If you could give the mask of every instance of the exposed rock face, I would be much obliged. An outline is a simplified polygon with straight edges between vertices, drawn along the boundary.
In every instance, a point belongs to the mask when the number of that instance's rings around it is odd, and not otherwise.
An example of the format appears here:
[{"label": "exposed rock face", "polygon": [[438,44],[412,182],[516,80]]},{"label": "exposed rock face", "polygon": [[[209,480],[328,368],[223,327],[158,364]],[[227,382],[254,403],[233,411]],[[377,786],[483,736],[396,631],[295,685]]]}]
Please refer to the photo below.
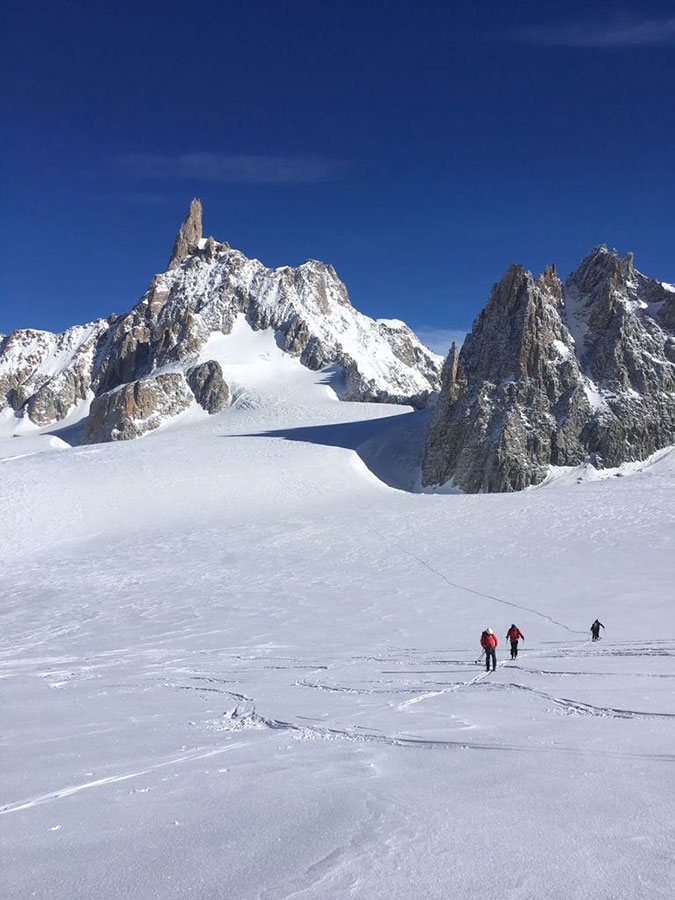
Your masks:
[{"label": "exposed rock face", "polygon": [[[139,302],[127,313],[53,335],[46,332],[18,331],[0,341],[0,410],[9,407],[42,427],[63,420],[80,404],[92,402],[86,440],[126,439],[150,431],[158,416],[182,410],[186,395],[214,413],[229,403],[229,389],[220,364],[211,358],[206,343],[213,334],[229,334],[236,319],[244,317],[254,330],[273,329],[279,346],[312,370],[334,365],[343,373],[342,399],[425,404],[439,387],[440,359],[423,345],[403,322],[369,320],[352,308],[346,289],[331,266],[311,260],[296,268],[270,269],[211,237],[202,240],[202,208],[198,200],[193,200],[174,244],[168,271],[155,277]],[[141,414],[153,397],[157,413]],[[172,384],[176,387],[175,404],[167,396]],[[160,381],[168,372],[170,381]]]},{"label": "exposed rock face", "polygon": [[200,201],[196,198],[191,201],[188,213],[180,228],[175,241],[167,268],[172,269],[197,249],[202,238],[202,206]]},{"label": "exposed rock face", "polygon": [[151,377],[146,377],[119,387],[94,399],[83,436],[83,444],[133,439],[157,428],[166,420],[188,408],[194,400],[183,374],[166,373]]},{"label": "exposed rock face", "polygon": [[186,360],[196,360],[210,333],[209,328],[178,292],[171,292],[158,276],[154,280],[139,304],[127,314],[118,318],[110,328],[102,345],[92,384],[94,392],[98,394],[148,374],[163,366]]},{"label": "exposed rock face", "polygon": [[211,360],[191,368],[186,371],[187,382],[196,400],[210,415],[220,411],[229,403],[230,393],[229,388],[223,377],[222,368],[217,361]]},{"label": "exposed rock face", "polygon": [[42,426],[64,418],[89,397],[96,353],[100,341],[107,329],[107,323],[102,319],[88,325],[74,327],[58,335],[47,332],[31,330],[15,331],[0,342],[0,410],[9,407],[17,411],[22,410],[36,424]]},{"label": "exposed rock face", "polygon": [[675,441],[675,340],[671,318],[675,302],[675,290],[635,271],[631,253],[621,259],[616,252],[597,247],[563,285],[552,268],[536,279],[520,266],[512,266],[494,289],[459,354],[454,347],[443,368],[441,393],[428,434],[423,469],[423,485],[439,485],[449,481],[469,492],[518,490],[543,480],[550,466],[577,465],[589,458],[596,466],[614,466],[631,459],[640,459]]}]

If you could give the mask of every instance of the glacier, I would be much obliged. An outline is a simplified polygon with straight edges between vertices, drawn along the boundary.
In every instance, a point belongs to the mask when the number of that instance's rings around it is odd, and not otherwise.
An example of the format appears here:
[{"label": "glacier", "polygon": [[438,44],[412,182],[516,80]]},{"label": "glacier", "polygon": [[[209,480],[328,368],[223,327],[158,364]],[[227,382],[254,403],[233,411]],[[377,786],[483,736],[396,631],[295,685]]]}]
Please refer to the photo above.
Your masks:
[{"label": "glacier", "polygon": [[[675,454],[672,450],[598,480],[580,469],[556,470],[542,486],[511,494],[429,494],[400,489],[419,467],[429,411],[399,405],[338,402],[333,371],[313,371],[279,349],[272,331],[241,328],[234,350],[211,344],[234,388],[231,407],[212,416],[193,406],[138,441],[72,446],[39,429],[0,441],[1,552],[0,591],[0,830],[3,896],[64,900],[224,900],[325,900],[342,897],[396,900],[465,900],[484,896],[592,900],[671,897],[673,885],[675,677]],[[487,676],[478,662],[480,632],[489,624],[500,638],[497,672]],[[504,634],[514,621],[527,637],[516,662],[506,659]],[[603,641],[593,645],[588,630],[596,615],[607,626]]]}]

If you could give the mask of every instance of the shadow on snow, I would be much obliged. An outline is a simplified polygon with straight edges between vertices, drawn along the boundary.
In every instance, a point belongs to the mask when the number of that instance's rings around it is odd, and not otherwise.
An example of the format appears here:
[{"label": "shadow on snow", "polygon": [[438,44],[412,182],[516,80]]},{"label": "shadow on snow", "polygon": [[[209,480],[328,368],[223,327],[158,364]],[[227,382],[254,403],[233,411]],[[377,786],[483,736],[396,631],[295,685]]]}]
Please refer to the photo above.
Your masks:
[{"label": "shadow on snow", "polygon": [[420,491],[420,473],[424,449],[424,441],[432,410],[427,409],[376,419],[265,431],[241,435],[239,437],[256,437],[277,438],[290,441],[336,447],[353,450],[376,477],[393,488],[411,492]]}]

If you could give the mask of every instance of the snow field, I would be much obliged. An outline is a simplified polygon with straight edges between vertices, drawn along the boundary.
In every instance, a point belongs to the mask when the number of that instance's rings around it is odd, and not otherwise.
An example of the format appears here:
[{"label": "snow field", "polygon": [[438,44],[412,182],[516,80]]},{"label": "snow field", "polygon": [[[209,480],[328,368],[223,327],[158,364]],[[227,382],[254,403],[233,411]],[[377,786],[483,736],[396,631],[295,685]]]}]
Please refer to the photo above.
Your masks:
[{"label": "snow field", "polygon": [[[291,396],[261,374],[247,403],[207,420],[187,417],[138,442],[50,451],[1,461],[0,690],[4,726],[0,746],[0,827],[5,895],[11,898],[157,898],[457,900],[493,894],[508,898],[664,898],[672,896],[675,702],[675,637],[672,588],[675,574],[675,459],[668,453],[627,477],[577,483],[571,472],[523,494],[479,496],[410,494],[390,487],[366,466],[401,480],[401,447],[417,453],[414,432],[423,417],[391,407],[336,403],[321,375],[301,372]],[[498,670],[488,675],[477,665],[479,632],[489,624],[500,638]],[[503,635],[515,621],[527,638],[513,664]],[[590,644],[588,630],[596,615],[608,627],[603,641]]]}]

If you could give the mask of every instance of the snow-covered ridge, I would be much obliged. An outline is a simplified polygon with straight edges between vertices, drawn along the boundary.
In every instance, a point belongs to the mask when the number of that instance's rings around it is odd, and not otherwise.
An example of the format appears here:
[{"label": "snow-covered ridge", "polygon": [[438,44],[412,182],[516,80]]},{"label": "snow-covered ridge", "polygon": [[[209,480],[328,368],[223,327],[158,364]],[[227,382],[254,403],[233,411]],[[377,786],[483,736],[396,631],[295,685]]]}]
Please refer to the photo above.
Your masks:
[{"label": "snow-covered ridge", "polygon": [[189,258],[183,265],[159,276],[143,302],[150,305],[156,295],[182,299],[199,316],[209,332],[228,333],[235,316],[242,311],[255,327],[273,327],[279,334],[280,344],[285,351],[299,357],[312,370],[337,362],[349,370],[345,399],[404,401],[423,397],[436,387],[441,359],[426,348],[403,322],[395,320],[374,320],[360,313],[351,305],[346,289],[332,266],[311,259],[296,268],[284,267],[269,269],[256,259],[248,259],[244,254],[225,245],[214,245],[213,255]]},{"label": "snow-covered ridge", "polygon": [[311,259],[299,266],[270,269],[257,260],[201,234],[201,204],[194,200],[175,242],[168,270],[156,276],[138,304],[126,314],[69,329],[61,334],[28,330],[15,332],[0,341],[0,410],[13,410],[16,420],[25,419],[41,427],[63,422],[84,404],[92,403],[83,434],[88,442],[134,437],[197,404],[214,413],[224,408],[232,397],[222,374],[222,362],[204,359],[203,349],[214,335],[228,335],[242,316],[255,331],[272,329],[281,350],[312,370],[337,367],[342,377],[332,381],[341,399],[400,403],[423,407],[438,389],[441,359],[425,347],[404,323],[393,320],[375,321],[355,310],[333,267]]}]

